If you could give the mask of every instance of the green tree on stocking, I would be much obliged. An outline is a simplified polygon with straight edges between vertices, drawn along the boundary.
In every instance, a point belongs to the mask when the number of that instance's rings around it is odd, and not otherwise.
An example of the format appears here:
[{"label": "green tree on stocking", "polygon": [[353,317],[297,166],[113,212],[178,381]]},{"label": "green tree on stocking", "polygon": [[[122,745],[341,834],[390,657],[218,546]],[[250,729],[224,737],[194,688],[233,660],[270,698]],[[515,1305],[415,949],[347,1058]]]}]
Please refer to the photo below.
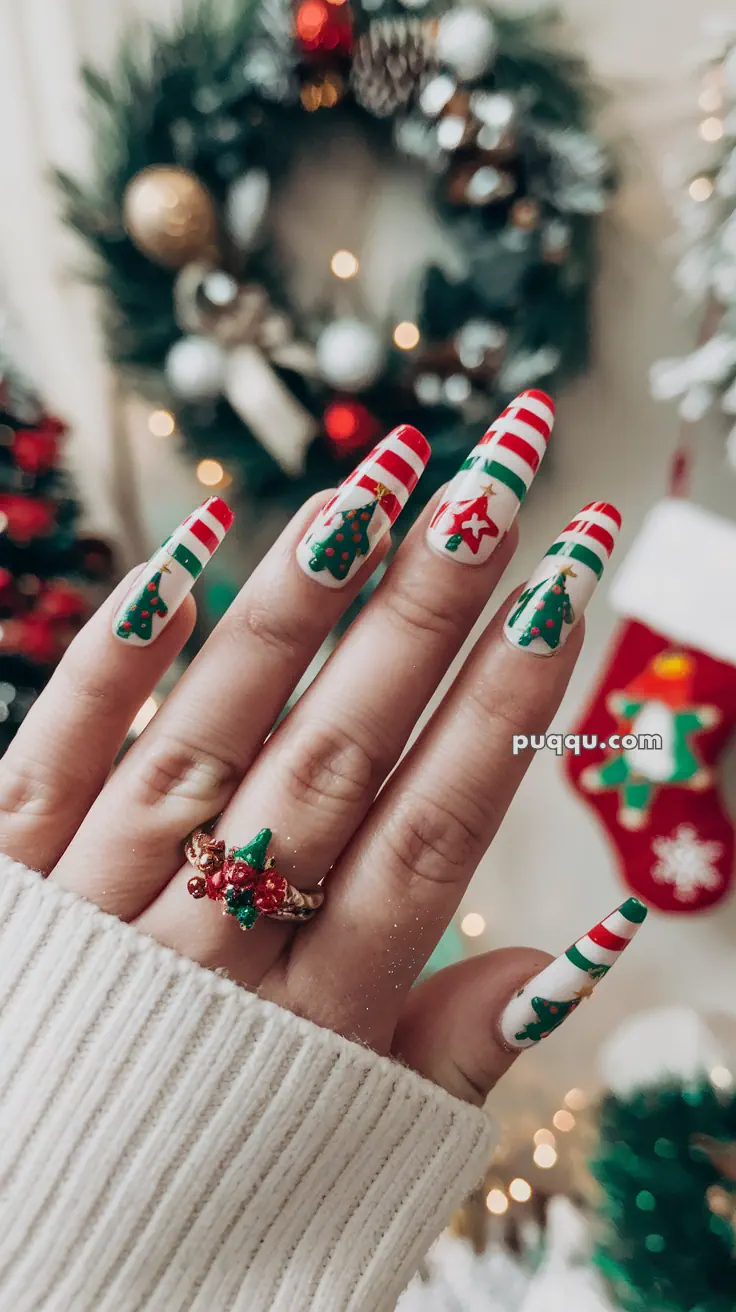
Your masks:
[{"label": "green tree on stocking", "polygon": [[517,1041],[531,1040],[537,1042],[546,1037],[556,1029],[577,1007],[581,1000],[578,996],[568,1001],[551,1001],[538,997],[532,997],[531,1002],[532,1007],[539,1019],[535,1022],[528,1022],[523,1030],[515,1035]]},{"label": "green tree on stocking", "polygon": [[367,555],[370,549],[368,530],[381,497],[377,498],[361,507],[351,509],[341,512],[338,524],[331,528],[327,536],[310,544],[311,554],[310,567],[315,573],[327,569],[335,579],[341,580],[346,577],[356,557]]},{"label": "green tree on stocking", "polygon": [[160,594],[162,572],[168,568],[164,565],[163,570],[158,571],[139,589],[116,628],[117,635],[125,639],[134,635],[147,642],[152,634],[153,614],[157,614],[161,619],[167,615],[168,609]]},{"label": "green tree on stocking", "polygon": [[553,580],[542,580],[533,588],[525,589],[520,596],[517,607],[509,619],[512,626],[520,616],[531,599],[536,596],[537,600],[525,629],[517,639],[520,646],[524,647],[529,646],[534,639],[541,637],[552,650],[559,646],[563,622],[573,624],[574,612],[566,587],[566,577],[576,577],[569,565],[557,574]]}]

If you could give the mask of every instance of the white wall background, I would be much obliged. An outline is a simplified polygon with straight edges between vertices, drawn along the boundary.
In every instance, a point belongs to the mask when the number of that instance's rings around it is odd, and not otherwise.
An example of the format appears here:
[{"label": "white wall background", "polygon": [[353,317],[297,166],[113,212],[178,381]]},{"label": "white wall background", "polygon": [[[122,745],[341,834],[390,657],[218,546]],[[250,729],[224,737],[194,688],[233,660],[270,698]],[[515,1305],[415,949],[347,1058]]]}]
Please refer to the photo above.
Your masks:
[{"label": "white wall background", "polygon": [[[565,0],[573,42],[588,55],[596,74],[612,90],[603,125],[628,158],[627,179],[605,228],[602,275],[596,295],[596,360],[592,374],[562,398],[550,462],[523,512],[521,547],[509,573],[509,585],[526,576],[568,515],[588,500],[603,498],[617,503],[624,512],[623,555],[650,505],[663,493],[676,430],[673,414],[648,398],[647,367],[653,358],[689,347],[692,330],[677,317],[665,241],[671,227],[659,172],[666,153],[691,148],[696,128],[697,66],[704,6],[690,0]],[[88,146],[75,71],[81,57],[104,63],[111,56],[120,27],[136,14],[163,16],[177,0],[0,0],[0,280],[22,325],[49,398],[75,425],[74,463],[84,479],[91,523],[131,535],[120,523],[121,472],[116,454],[112,380],[102,361],[89,295],[68,273],[72,248],[58,225],[45,173],[51,160],[77,170],[83,166]],[[466,899],[467,908],[482,911],[488,926],[483,946],[523,941],[559,951],[615,904],[621,892],[613,858],[592,816],[567,790],[554,757],[537,759]],[[548,1114],[568,1086],[592,1083],[599,1039],[632,1010],[667,1002],[688,1002],[706,1012],[736,1014],[736,906],[736,901],[700,919],[654,916],[634,949],[589,1005],[549,1043],[523,1057],[495,1101],[501,1110],[522,1094],[529,1117]],[[157,488],[156,525],[162,523],[161,488],[174,510],[192,502],[195,483],[145,431],[142,411],[130,415],[136,456]],[[586,647],[559,719],[559,728],[569,729],[591,685],[613,631],[604,588],[590,615]],[[704,504],[733,516],[736,476],[724,476],[721,434],[701,433],[695,495]]]}]

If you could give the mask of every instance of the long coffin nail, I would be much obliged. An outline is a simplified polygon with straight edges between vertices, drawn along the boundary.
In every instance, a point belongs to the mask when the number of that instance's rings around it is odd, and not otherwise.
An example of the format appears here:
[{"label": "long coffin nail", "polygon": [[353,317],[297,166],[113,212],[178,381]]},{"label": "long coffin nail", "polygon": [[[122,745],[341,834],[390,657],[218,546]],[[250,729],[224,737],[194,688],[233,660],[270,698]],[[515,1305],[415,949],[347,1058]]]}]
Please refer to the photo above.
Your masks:
[{"label": "long coffin nail", "polygon": [[554,421],[554,403],[548,395],[539,390],[529,390],[520,394],[502,413],[470,454],[448,486],[427,531],[427,544],[438,554],[460,563],[479,565],[487,561],[513,522],[544,455]]},{"label": "long coffin nail", "polygon": [[647,915],[646,906],[631,896],[616,910],[524,986],[509,1003],[502,1016],[500,1024],[503,1037],[509,1046],[520,1049],[534,1045],[554,1031],[577,1007],[583,999],[589,997],[598,982],[611,968],[638,930]]},{"label": "long coffin nail", "polygon": [[297,559],[304,572],[326,587],[339,588],[349,581],[395,521],[415,487],[428,461],[431,449],[425,438],[413,427],[405,425],[395,429],[374,448],[340,486],[324,507],[297,548]]},{"label": "long coffin nail", "polygon": [[572,628],[582,615],[593,594],[612,552],[621,524],[621,516],[613,504],[594,502],[585,506],[556,539],[517,600],[505,623],[504,635],[511,644],[536,654],[548,656],[564,645]]},{"label": "long coffin nail", "polygon": [[233,523],[233,511],[218,497],[212,496],[187,517],[152,557],[121,605],[113,620],[113,634],[132,645],[144,646],[155,640],[179,608]]}]

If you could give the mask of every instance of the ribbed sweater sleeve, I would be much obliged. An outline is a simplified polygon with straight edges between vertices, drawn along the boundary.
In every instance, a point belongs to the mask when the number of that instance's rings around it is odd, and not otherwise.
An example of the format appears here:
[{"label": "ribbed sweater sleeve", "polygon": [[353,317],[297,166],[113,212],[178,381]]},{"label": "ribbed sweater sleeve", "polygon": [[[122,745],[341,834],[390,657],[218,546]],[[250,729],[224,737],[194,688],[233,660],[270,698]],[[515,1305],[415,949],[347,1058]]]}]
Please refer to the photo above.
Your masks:
[{"label": "ribbed sweater sleeve", "polygon": [[183,958],[5,857],[0,857],[0,1309],[28,1312],[387,1312],[456,1205],[481,1176],[493,1146],[493,1130],[486,1116],[397,1064],[273,1005]]}]

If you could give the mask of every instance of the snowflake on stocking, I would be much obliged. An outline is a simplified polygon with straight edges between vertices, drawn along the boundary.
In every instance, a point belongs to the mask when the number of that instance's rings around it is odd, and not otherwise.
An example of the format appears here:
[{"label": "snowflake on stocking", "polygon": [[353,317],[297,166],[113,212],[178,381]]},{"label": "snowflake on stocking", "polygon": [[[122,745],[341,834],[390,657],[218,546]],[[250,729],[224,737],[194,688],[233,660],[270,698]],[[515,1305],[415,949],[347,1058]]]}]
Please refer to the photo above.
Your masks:
[{"label": "snowflake on stocking", "polygon": [[675,898],[682,902],[694,902],[702,892],[717,889],[722,881],[719,862],[723,852],[722,842],[701,839],[693,825],[681,823],[672,835],[656,837],[652,842],[652,850],[658,859],[652,867],[652,878],[658,882],[672,885],[672,891]]}]

